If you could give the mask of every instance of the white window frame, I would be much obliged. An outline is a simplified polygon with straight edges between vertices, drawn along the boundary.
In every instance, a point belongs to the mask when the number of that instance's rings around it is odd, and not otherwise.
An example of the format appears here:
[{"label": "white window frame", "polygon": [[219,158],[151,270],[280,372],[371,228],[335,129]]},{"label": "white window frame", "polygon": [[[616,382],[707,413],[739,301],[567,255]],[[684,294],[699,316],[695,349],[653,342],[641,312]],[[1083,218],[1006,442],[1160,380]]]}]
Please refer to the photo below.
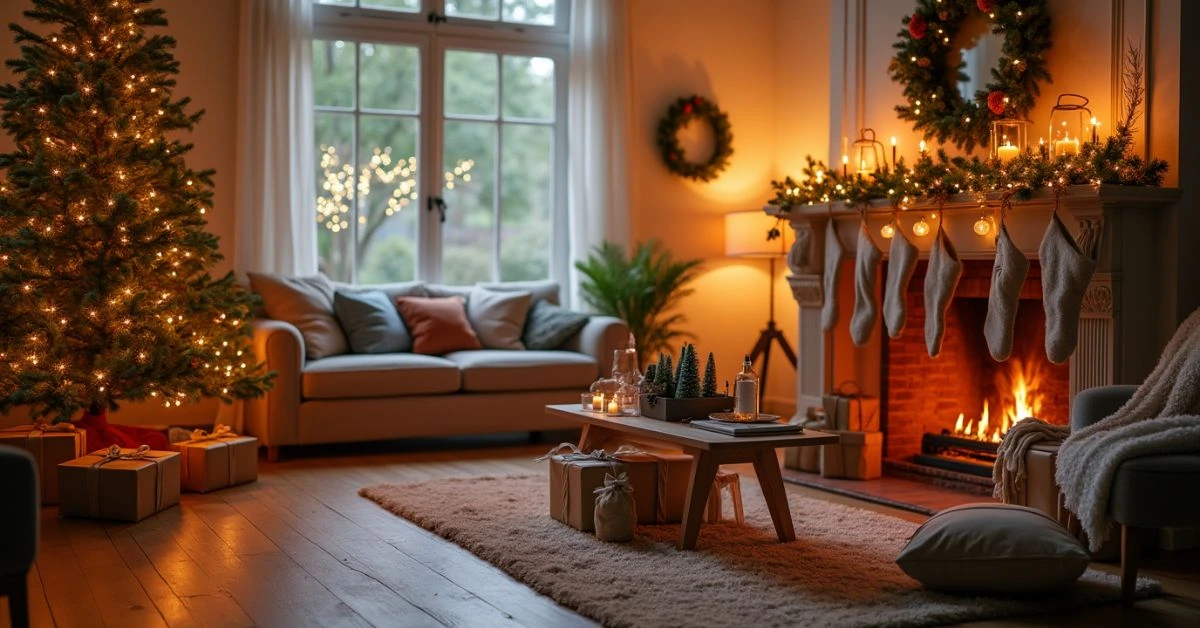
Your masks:
[{"label": "white window frame", "polygon": [[[567,203],[567,115],[569,0],[557,0],[555,26],[526,25],[451,17],[444,22],[430,23],[429,14],[444,15],[444,0],[423,0],[423,13],[412,13],[324,4],[314,5],[314,39],[416,46],[421,60],[418,90],[418,164],[419,180],[416,279],[436,283],[442,280],[442,225],[439,213],[426,210],[429,197],[443,196],[443,123],[448,119],[443,110],[443,65],[446,49],[469,50],[492,53],[547,57],[555,62],[554,122],[550,125],[553,129],[553,153],[550,198],[550,237],[549,278],[565,286],[570,260]],[[502,101],[498,101],[497,117],[490,121],[498,125],[495,164],[493,255],[491,281],[499,281],[501,179],[499,175],[504,123],[521,123],[517,120],[503,121]],[[358,251],[357,214],[350,231],[356,258]],[[315,106],[314,112],[349,112],[350,108]],[[357,97],[353,108],[355,134],[362,111]],[[354,136],[352,160],[356,173],[359,167],[357,140]],[[350,280],[357,284],[358,263],[355,259]],[[355,54],[355,85],[357,90],[359,59]],[[498,98],[502,98],[503,80],[498,81]]]}]

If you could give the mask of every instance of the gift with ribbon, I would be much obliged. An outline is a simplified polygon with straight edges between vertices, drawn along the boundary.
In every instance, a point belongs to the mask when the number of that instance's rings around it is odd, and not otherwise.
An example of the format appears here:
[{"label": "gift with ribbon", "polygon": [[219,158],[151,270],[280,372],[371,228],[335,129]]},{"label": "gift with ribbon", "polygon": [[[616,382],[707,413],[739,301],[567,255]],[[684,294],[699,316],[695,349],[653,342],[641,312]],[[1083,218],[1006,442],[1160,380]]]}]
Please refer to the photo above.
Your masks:
[{"label": "gift with ribbon", "polygon": [[212,432],[201,429],[194,430],[189,440],[170,444],[171,448],[181,454],[182,490],[202,493],[235,485],[256,481],[259,441],[254,437],[240,436],[227,425],[217,425]]},{"label": "gift with ribbon", "polygon": [[831,393],[822,396],[822,402],[830,429],[864,432],[876,432],[880,430],[880,402],[878,398],[864,395],[856,382],[850,381],[841,384]]},{"label": "gift with ribbon", "polygon": [[594,516],[595,502],[594,491],[603,486],[606,473],[615,476],[624,473],[635,498],[635,509],[638,523],[654,523],[656,519],[655,494],[657,483],[657,462],[636,447],[624,445],[610,453],[602,449],[584,452],[571,443],[561,443],[536,460],[549,460],[550,481],[549,508],[551,517],[581,531],[592,532],[595,528]]},{"label": "gift with ribbon", "polygon": [[136,522],[178,503],[180,490],[180,456],[177,452],[154,451],[144,444],[137,449],[123,449],[113,444],[108,450],[100,450],[58,465],[59,479],[60,516],[81,517]]},{"label": "gift with ribbon", "polygon": [[57,466],[61,463],[83,456],[87,449],[85,432],[77,429],[69,422],[50,424],[40,419],[31,425],[21,426],[0,430],[0,444],[16,446],[29,452],[34,458],[41,490],[41,504],[50,505],[58,503],[59,487]]},{"label": "gift with ribbon", "polygon": [[594,525],[596,537],[601,541],[616,542],[627,542],[632,540],[635,526],[635,499],[626,473],[622,472],[615,476],[606,472],[603,486],[595,489]]}]

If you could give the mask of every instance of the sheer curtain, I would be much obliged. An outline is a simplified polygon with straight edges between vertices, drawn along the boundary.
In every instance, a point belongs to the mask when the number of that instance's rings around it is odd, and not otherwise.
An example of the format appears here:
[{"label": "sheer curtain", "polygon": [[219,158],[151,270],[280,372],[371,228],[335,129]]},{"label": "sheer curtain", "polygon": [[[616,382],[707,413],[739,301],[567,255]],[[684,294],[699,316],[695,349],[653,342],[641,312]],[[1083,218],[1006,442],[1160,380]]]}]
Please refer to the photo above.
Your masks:
[{"label": "sheer curtain", "polygon": [[311,75],[312,0],[241,0],[239,62],[237,199],[238,203],[237,243],[234,267],[242,278],[247,270],[295,275],[317,272],[314,165],[315,161]]},{"label": "sheer curtain", "polygon": [[568,97],[569,173],[569,223],[571,262],[568,296],[570,305],[580,306],[579,285],[580,276],[574,267],[574,261],[586,259],[594,247],[605,240],[627,247],[630,237],[630,199],[627,162],[632,104],[627,0],[574,0],[571,7],[570,58]]}]

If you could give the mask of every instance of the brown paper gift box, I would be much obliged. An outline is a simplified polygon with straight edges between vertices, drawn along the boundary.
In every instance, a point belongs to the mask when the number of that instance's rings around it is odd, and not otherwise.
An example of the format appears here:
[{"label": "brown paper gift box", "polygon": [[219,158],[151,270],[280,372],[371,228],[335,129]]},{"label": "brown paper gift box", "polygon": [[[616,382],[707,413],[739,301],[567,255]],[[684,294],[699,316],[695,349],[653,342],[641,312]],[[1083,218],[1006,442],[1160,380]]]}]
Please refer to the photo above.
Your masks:
[{"label": "brown paper gift box", "polygon": [[[820,472],[820,458],[821,446],[785,447],[784,463],[786,467],[808,472]],[[825,420],[808,420],[803,425],[804,429],[826,431],[828,428]]]},{"label": "brown paper gift box", "polygon": [[882,475],[882,432],[866,432],[830,430],[841,438],[838,444],[825,445],[821,447],[820,462],[821,477],[847,478],[863,480],[877,478]]},{"label": "brown paper gift box", "polygon": [[21,426],[0,431],[0,444],[16,446],[27,451],[34,457],[41,490],[41,505],[51,505],[59,502],[59,487],[58,464],[83,456],[86,451],[86,432],[80,430],[44,431],[34,426]]},{"label": "brown paper gift box", "polygon": [[180,442],[172,444],[172,449],[181,454],[181,490],[202,493],[257,480],[259,442],[257,438],[246,436],[229,436],[209,440]]},{"label": "brown paper gift box", "polygon": [[684,453],[666,452],[650,452],[657,461],[657,494],[656,517],[657,523],[680,523],[683,518],[685,501],[686,501],[691,474],[692,456]]},{"label": "brown paper gift box", "polygon": [[[180,488],[180,456],[177,452],[149,451],[143,459],[107,459],[107,450],[101,450],[58,465],[60,484],[60,515],[70,517],[83,517],[136,522],[178,503]],[[119,450],[125,455],[134,454],[134,449]]]},{"label": "brown paper gift box", "polygon": [[655,519],[655,493],[657,482],[657,462],[649,459],[640,459],[636,456],[623,456],[621,461],[596,459],[575,454],[550,456],[550,490],[549,495],[550,513],[553,518],[583,532],[594,532],[595,489],[603,486],[605,474],[617,475],[625,472],[632,488],[638,523],[653,523]]},{"label": "brown paper gift box", "polygon": [[831,429],[859,432],[878,432],[880,428],[880,400],[876,397],[871,397],[859,395],[848,395],[835,393],[822,396],[823,406]]}]

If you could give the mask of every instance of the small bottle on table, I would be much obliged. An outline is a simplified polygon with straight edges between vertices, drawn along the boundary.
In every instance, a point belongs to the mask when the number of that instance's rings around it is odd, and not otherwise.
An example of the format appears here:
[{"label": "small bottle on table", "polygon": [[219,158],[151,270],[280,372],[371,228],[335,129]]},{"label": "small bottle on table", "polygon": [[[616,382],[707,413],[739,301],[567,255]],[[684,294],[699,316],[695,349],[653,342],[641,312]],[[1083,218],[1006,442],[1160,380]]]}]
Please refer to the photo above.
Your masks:
[{"label": "small bottle on table", "polygon": [[741,371],[735,376],[734,387],[735,398],[734,403],[734,419],[741,421],[753,421],[757,419],[759,411],[758,402],[759,377],[752,368],[752,363],[748,353],[744,358]]}]

